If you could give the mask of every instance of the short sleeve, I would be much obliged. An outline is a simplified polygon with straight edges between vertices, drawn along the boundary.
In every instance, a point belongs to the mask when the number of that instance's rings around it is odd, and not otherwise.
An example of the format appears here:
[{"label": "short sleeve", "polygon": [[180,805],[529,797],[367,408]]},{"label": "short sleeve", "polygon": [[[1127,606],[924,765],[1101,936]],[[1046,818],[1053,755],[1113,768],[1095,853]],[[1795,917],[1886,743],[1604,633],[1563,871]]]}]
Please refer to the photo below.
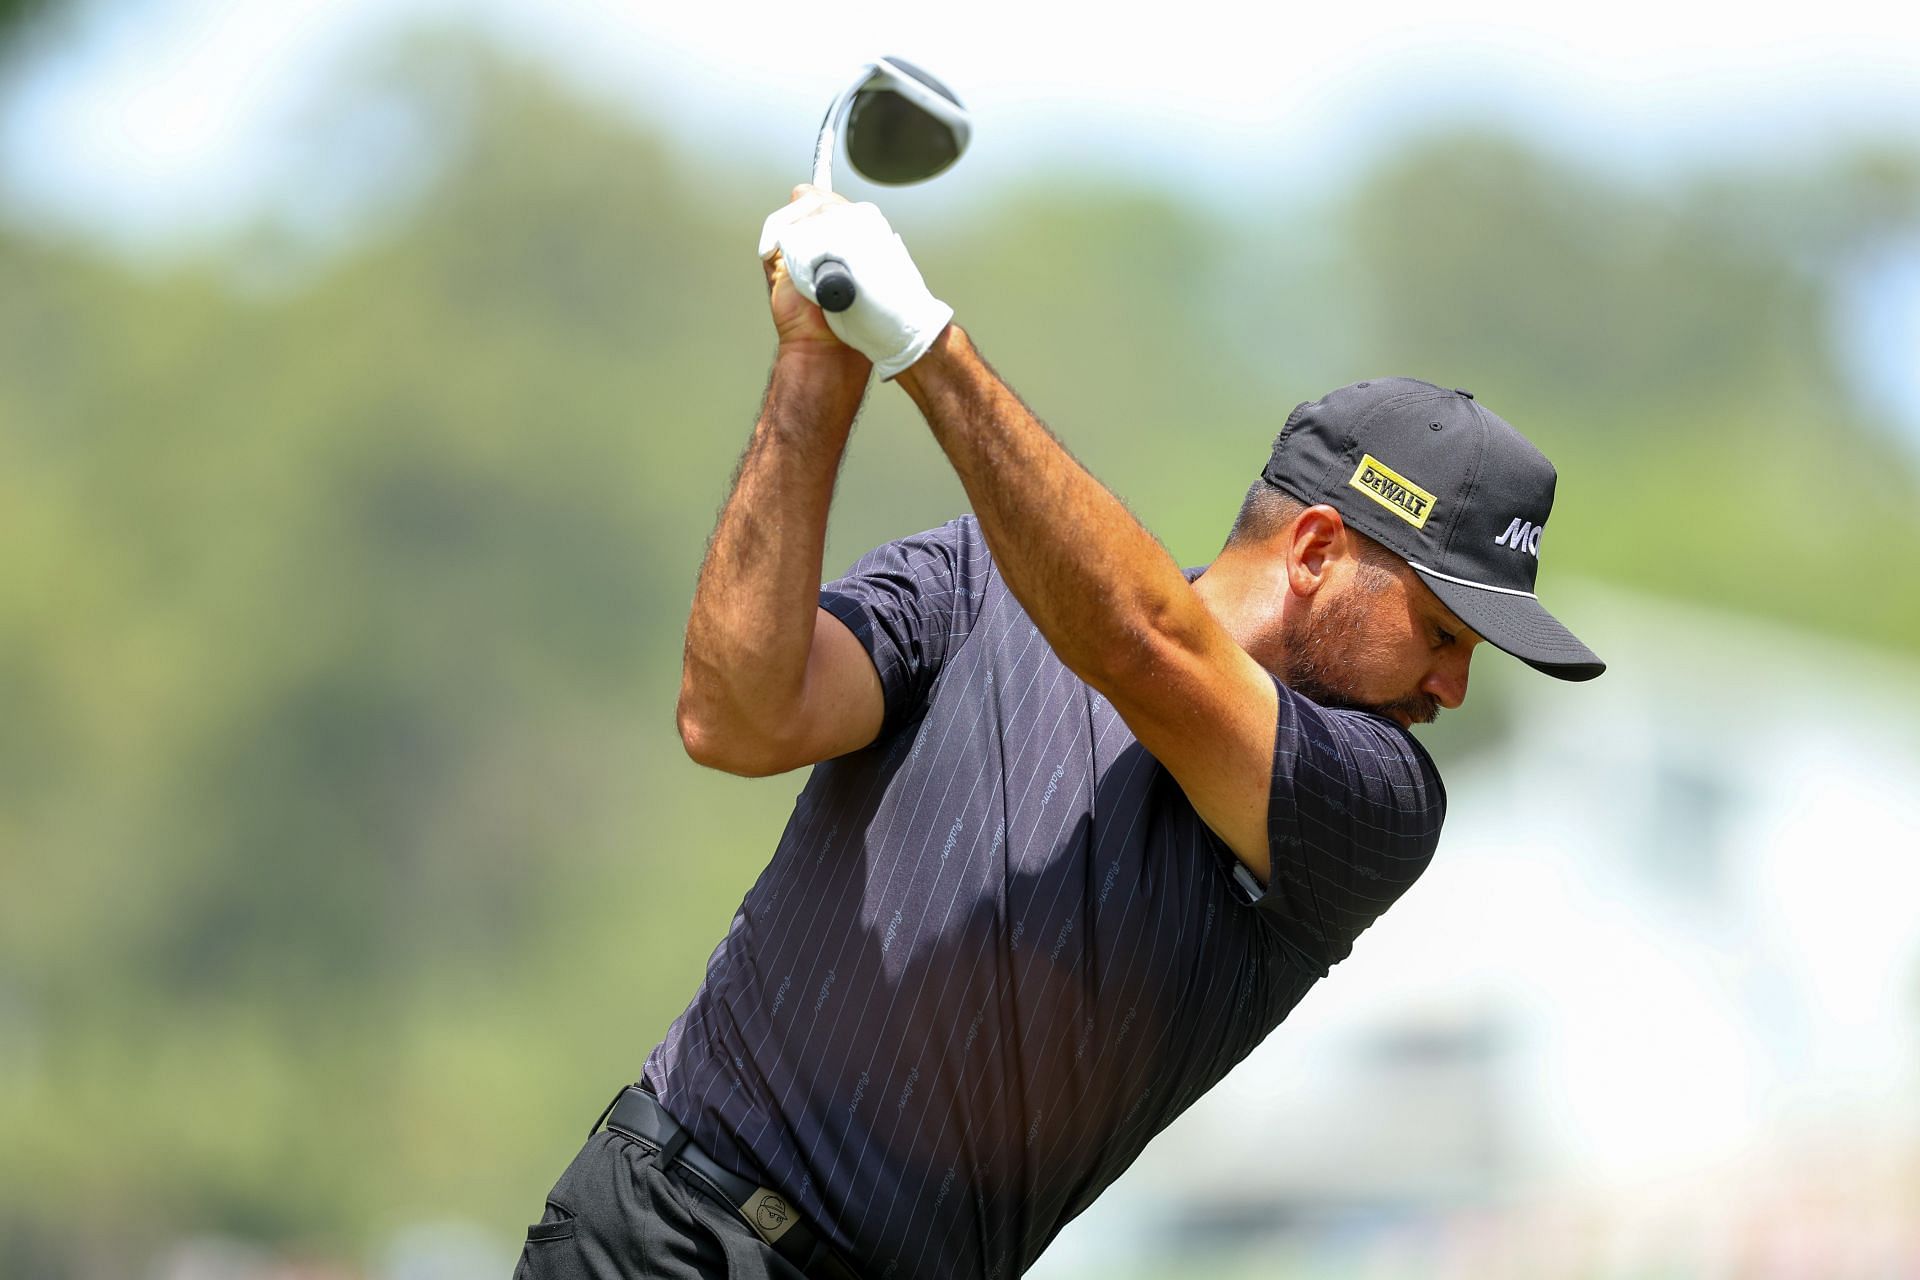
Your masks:
[{"label": "short sleeve", "polygon": [[923,533],[882,545],[862,556],[844,576],[821,587],[820,606],[847,625],[868,651],[881,681],[885,703],[882,735],[919,716],[946,661],[964,643],[981,611],[991,570],[991,558],[976,520],[970,514]]},{"label": "short sleeve", "polygon": [[1445,814],[1445,790],[1431,758],[1406,730],[1382,717],[1362,712],[1322,708],[1277,680],[1279,707],[1268,817],[1270,877],[1263,893],[1255,882],[1253,900],[1308,969],[1320,976],[1350,953],[1355,939],[1411,886],[1431,861]]}]

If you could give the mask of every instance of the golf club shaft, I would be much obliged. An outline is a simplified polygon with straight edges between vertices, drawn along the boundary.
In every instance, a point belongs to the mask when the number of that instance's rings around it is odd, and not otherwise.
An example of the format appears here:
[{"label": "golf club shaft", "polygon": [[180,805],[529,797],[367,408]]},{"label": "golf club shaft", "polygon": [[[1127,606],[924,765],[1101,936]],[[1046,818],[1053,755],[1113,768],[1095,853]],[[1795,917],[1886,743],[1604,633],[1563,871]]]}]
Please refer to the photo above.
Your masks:
[{"label": "golf club shaft", "polygon": [[[832,193],[832,165],[839,127],[854,93],[872,71],[870,65],[854,83],[836,97],[829,107],[816,143],[812,173],[812,185],[823,194]],[[844,312],[857,297],[857,286],[843,261],[826,257],[813,265],[813,275],[816,298],[823,311]]]},{"label": "golf club shaft", "polygon": [[839,123],[851,96],[850,89],[838,95],[828,109],[816,142],[811,174],[811,184],[823,193],[831,193],[833,154],[836,149]]}]

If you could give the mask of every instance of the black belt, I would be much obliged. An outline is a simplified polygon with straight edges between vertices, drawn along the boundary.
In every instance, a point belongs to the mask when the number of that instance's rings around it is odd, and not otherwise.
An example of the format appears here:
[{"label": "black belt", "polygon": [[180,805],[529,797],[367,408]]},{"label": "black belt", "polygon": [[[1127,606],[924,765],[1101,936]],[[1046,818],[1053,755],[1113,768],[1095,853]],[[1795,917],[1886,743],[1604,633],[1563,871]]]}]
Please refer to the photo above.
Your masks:
[{"label": "black belt", "polygon": [[601,1119],[605,1126],[657,1152],[663,1169],[677,1163],[733,1209],[762,1240],[813,1280],[858,1280],[858,1275],[807,1225],[787,1199],[774,1190],[757,1185],[725,1169],[691,1141],[688,1133],[645,1088],[635,1085],[619,1094]]}]

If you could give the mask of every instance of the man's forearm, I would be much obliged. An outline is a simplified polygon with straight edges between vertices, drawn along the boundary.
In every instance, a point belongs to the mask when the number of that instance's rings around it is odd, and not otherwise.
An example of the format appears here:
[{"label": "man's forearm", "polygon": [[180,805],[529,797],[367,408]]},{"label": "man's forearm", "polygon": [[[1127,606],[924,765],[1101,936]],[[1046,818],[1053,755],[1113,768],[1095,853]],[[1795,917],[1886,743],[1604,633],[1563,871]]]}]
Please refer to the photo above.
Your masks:
[{"label": "man's forearm", "polygon": [[950,326],[930,351],[896,379],[918,406],[963,483],[998,567],[1017,598],[1065,664],[1095,687],[1106,689],[1151,667],[1158,646],[1195,628],[1205,610],[1174,561],[1116,497],[1080,465],[988,365],[957,326]]},{"label": "man's forearm", "polygon": [[688,623],[679,714],[683,736],[697,729],[708,735],[762,729],[792,709],[802,695],[817,606],[826,526],[835,479],[871,367],[856,352],[783,350],[776,360],[759,417],[703,561]]}]

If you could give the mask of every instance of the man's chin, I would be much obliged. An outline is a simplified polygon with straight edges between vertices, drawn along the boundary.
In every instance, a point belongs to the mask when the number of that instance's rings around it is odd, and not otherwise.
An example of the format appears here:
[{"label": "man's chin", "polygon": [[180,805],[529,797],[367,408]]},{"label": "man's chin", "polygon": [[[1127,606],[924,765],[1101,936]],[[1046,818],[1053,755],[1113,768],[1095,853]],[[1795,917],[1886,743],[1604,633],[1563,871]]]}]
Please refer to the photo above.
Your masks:
[{"label": "man's chin", "polygon": [[1338,691],[1303,673],[1296,673],[1296,679],[1286,681],[1294,691],[1324,707],[1365,712],[1389,719],[1407,728],[1417,724],[1428,724],[1436,720],[1440,710],[1439,701],[1430,695],[1418,694],[1384,704],[1368,702]]},{"label": "man's chin", "polygon": [[1412,698],[1402,700],[1373,709],[1378,714],[1395,721],[1409,728],[1416,724],[1428,724],[1436,721],[1440,708],[1438,701],[1429,695],[1417,695]]},{"label": "man's chin", "polygon": [[1325,707],[1367,712],[1387,718],[1405,727],[1434,722],[1441,707],[1435,697],[1416,690],[1404,697],[1383,703],[1355,696],[1349,683],[1353,674],[1351,664],[1343,655],[1352,652],[1362,631],[1360,623],[1352,614],[1355,606],[1349,598],[1334,604],[1312,629],[1303,624],[1289,633],[1277,673],[1294,691]]}]

